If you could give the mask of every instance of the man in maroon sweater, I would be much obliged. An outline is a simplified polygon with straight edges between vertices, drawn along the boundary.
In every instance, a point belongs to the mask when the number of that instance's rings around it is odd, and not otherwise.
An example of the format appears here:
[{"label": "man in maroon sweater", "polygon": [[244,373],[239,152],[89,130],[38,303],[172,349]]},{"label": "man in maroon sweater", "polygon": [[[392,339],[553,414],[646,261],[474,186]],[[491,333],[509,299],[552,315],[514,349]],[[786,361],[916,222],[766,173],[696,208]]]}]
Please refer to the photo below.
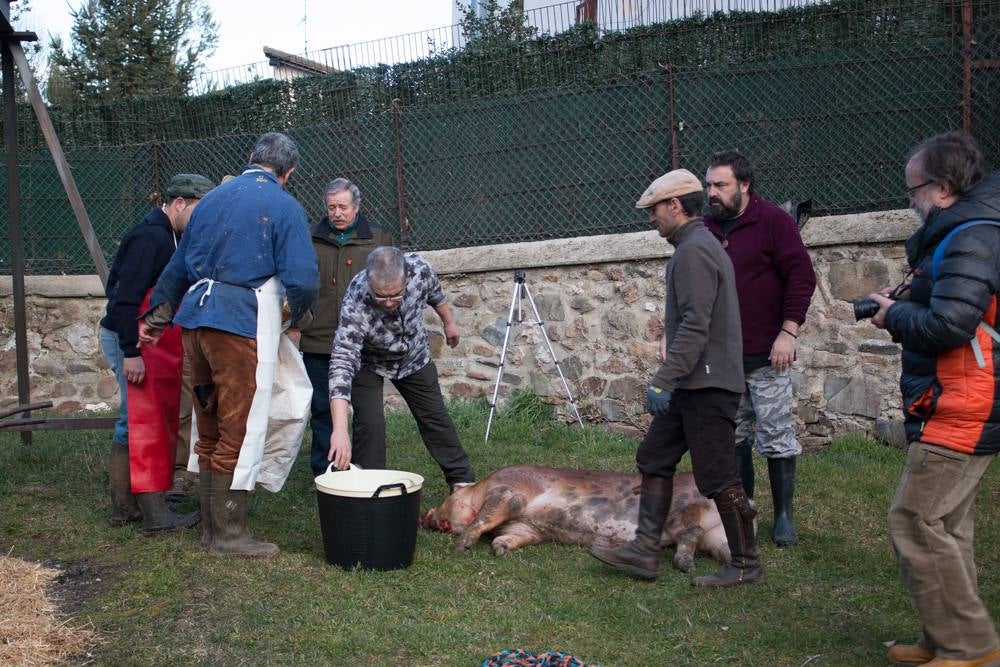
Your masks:
[{"label": "man in maroon sweater", "polygon": [[742,326],[743,354],[746,387],[737,416],[736,443],[737,464],[748,496],[754,497],[753,445],[767,459],[774,509],[773,541],[780,547],[798,543],[792,513],[796,460],[802,450],[795,434],[791,372],[799,328],[804,321],[816,281],[811,261],[792,218],[779,207],[763,199],[753,191],[753,169],[749,160],[736,151],[724,151],[714,155],[706,174],[709,213],[704,218],[707,228],[719,239],[734,265]]}]

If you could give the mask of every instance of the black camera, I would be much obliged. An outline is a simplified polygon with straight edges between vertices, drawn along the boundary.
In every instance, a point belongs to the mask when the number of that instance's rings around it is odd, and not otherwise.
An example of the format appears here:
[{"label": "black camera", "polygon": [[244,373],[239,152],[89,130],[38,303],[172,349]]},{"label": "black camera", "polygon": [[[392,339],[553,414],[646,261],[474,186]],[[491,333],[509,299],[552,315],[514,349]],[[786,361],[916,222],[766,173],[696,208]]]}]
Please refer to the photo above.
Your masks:
[{"label": "black camera", "polygon": [[877,301],[870,298],[864,298],[852,301],[854,316],[856,321],[859,321],[873,317],[878,311],[880,307]]}]

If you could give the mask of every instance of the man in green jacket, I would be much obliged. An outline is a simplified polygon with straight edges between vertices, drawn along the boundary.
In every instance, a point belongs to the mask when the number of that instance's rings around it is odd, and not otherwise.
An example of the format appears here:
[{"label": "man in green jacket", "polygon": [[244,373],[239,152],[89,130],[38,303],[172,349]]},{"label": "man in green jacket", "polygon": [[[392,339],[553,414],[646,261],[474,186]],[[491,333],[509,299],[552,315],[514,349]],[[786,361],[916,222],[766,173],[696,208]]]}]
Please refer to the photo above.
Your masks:
[{"label": "man in green jacket", "polygon": [[320,287],[314,320],[302,332],[300,347],[306,369],[313,387],[311,410],[311,425],[313,436],[311,450],[311,465],[314,475],[325,473],[328,463],[327,458],[332,430],[328,383],[328,375],[333,336],[337,327],[344,294],[353,277],[363,269],[370,253],[375,247],[395,244],[392,236],[381,227],[367,220],[360,212],[361,194],[357,186],[345,178],[337,178],[326,186],[324,194],[327,216],[313,226],[311,234],[319,265]]}]

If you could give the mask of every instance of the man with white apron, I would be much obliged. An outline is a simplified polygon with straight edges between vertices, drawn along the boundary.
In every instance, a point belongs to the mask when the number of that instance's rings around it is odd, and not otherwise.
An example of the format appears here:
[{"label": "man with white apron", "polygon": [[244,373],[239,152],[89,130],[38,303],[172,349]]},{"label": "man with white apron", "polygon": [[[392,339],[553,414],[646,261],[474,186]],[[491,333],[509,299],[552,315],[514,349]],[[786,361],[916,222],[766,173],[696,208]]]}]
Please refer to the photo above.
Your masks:
[{"label": "man with white apron", "polygon": [[279,553],[277,545],[254,540],[246,526],[246,501],[257,480],[264,447],[272,385],[281,333],[282,303],[287,298],[291,323],[287,332],[295,340],[308,321],[318,288],[317,260],[309,236],[306,214],[296,200],[282,189],[299,162],[299,149],[287,135],[269,132],[258,139],[250,156],[250,164],[238,177],[217,187],[202,200],[176,253],[158,281],[139,331],[141,343],[155,343],[169,321],[184,327],[184,351],[190,358],[198,436],[199,483],[203,524],[202,546],[212,554],[270,557]]}]

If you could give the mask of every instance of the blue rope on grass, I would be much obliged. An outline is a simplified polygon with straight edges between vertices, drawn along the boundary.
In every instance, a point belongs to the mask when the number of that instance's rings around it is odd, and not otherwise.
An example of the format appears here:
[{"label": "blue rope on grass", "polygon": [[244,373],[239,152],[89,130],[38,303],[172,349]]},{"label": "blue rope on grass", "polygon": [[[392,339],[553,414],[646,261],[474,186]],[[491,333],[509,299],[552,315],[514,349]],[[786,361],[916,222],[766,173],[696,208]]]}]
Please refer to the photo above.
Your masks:
[{"label": "blue rope on grass", "polygon": [[481,667],[599,667],[595,664],[585,664],[574,656],[558,652],[549,652],[542,654],[534,654],[518,649],[507,649],[498,652],[489,658],[483,661]]}]

